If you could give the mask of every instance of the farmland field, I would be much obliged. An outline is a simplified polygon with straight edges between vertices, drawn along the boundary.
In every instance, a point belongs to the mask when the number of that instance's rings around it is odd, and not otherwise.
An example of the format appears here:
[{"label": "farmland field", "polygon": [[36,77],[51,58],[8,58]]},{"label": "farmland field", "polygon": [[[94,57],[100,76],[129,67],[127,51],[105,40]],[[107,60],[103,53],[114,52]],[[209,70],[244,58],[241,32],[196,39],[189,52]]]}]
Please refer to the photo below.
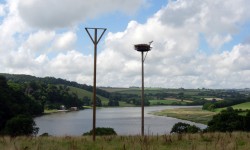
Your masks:
[{"label": "farmland field", "polygon": [[[233,109],[240,109],[244,111],[246,110],[250,110],[250,102],[246,102],[244,103],[243,103],[231,106]],[[219,112],[226,109],[226,107],[222,108],[215,109],[216,112]]]},{"label": "farmland field", "polygon": [[184,99],[184,101],[178,100],[170,100],[166,99],[168,100],[149,100],[151,106],[152,105],[171,105],[175,104],[182,105],[186,105],[188,102],[187,103]]},{"label": "farmland field", "polygon": [[231,106],[235,109],[237,109],[248,110],[246,109],[250,110],[250,102],[245,102],[247,103],[242,103],[237,105]]}]

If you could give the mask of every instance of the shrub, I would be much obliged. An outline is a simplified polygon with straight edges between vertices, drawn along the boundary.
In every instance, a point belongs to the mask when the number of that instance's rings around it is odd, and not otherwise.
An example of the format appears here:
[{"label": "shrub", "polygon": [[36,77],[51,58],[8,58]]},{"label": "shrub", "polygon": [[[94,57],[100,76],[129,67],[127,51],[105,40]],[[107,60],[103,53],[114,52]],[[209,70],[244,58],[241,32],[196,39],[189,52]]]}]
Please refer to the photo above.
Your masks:
[{"label": "shrub", "polygon": [[226,108],[228,109],[222,111],[222,112],[218,114],[213,116],[212,120],[208,122],[208,126],[207,131],[217,131],[224,132],[241,131],[249,131],[250,129],[250,118],[248,115],[244,116],[239,115],[238,112],[231,107]]},{"label": "shrub", "polygon": [[36,135],[38,132],[39,128],[34,126],[36,126],[36,125],[32,117],[25,115],[19,115],[15,117],[14,117],[7,121],[5,128],[5,133],[11,136],[19,136],[23,135],[27,136],[32,135]]},{"label": "shrub", "polygon": [[47,133],[44,133],[39,136],[41,137],[46,137],[51,136]]},{"label": "shrub", "polygon": [[[96,130],[96,135],[102,136],[105,135],[117,135],[117,134],[114,130],[113,128],[101,127],[97,127]],[[82,135],[92,135],[93,134],[93,130],[90,130],[90,132],[87,132]]]},{"label": "shrub", "polygon": [[177,133],[181,134],[182,133],[196,133],[201,131],[202,130],[198,127],[194,125],[192,125],[185,123],[179,122],[175,124],[172,128],[171,133]]}]

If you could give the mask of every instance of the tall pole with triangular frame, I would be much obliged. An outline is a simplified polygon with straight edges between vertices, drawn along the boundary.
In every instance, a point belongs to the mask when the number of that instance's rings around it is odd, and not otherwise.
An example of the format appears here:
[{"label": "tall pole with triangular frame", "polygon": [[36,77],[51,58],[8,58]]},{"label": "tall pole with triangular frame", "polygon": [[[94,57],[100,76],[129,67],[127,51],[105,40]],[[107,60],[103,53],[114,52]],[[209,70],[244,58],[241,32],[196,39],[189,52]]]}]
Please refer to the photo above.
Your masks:
[{"label": "tall pole with triangular frame", "polygon": [[[95,139],[96,133],[96,69],[97,65],[96,67],[97,55],[97,46],[100,40],[107,29],[105,28],[85,28],[85,29],[88,34],[94,45],[94,67],[93,88],[93,98],[92,96],[93,104],[93,130],[92,128],[93,134],[93,141],[95,141],[96,137]],[[94,39],[91,35],[89,31],[90,30],[94,30]],[[97,37],[98,35],[98,30],[102,30],[102,32],[99,38]]]}]

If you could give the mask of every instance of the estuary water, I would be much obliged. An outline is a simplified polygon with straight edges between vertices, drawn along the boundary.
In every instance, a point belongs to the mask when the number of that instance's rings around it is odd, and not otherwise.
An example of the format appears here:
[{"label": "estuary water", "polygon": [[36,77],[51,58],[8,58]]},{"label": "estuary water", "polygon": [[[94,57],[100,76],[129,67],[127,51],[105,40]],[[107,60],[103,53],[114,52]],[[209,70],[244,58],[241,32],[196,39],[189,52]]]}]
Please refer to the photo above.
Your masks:
[{"label": "estuary water", "polygon": [[[86,110],[67,112],[61,112],[48,115],[41,116],[35,118],[36,125],[40,128],[38,135],[46,132],[51,135],[58,136],[63,136],[67,135],[72,136],[79,136],[86,132],[90,131],[92,128],[92,116],[93,109],[84,109]],[[96,127],[111,127],[116,131],[118,135],[139,135],[141,130],[141,107],[117,107],[115,108],[103,108],[97,109],[96,114]],[[193,106],[154,106],[152,107],[145,107],[144,124],[145,134],[155,135],[158,134],[169,134],[174,124],[178,122],[183,122],[196,125],[201,128],[206,128],[206,125],[195,123],[174,118],[161,116],[157,116],[150,114],[150,112],[159,111],[165,109],[182,108],[195,107]]]}]

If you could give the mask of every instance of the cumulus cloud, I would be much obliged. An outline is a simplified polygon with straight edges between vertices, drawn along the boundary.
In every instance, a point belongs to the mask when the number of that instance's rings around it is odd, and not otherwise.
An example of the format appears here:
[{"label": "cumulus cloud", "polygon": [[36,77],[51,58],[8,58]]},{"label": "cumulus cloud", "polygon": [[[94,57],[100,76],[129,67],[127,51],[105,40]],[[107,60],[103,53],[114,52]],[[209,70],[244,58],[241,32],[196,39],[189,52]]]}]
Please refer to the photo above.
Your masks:
[{"label": "cumulus cloud", "polygon": [[25,47],[23,48],[29,49],[35,51],[47,51],[48,47],[49,46],[51,42],[54,38],[56,34],[54,31],[46,31],[40,30],[34,33],[30,34],[27,40],[23,46]]},{"label": "cumulus cloud", "polygon": [[6,13],[8,10],[8,14],[5,14],[5,16],[2,21],[0,25],[0,51],[6,51],[11,50],[18,47],[15,46],[18,44],[17,42],[22,39],[21,34],[26,32],[29,29],[24,21],[20,18],[17,10],[17,6],[16,1],[8,1],[8,4],[4,5],[6,8]]},{"label": "cumulus cloud", "polygon": [[[220,0],[216,1],[206,0],[179,0],[175,1],[169,1],[167,5],[147,19],[145,23],[141,23],[135,20],[131,20],[124,31],[116,32],[109,32],[103,40],[103,49],[98,50],[97,67],[97,86],[140,86],[141,82],[141,54],[134,50],[134,44],[147,43],[153,40],[152,46],[153,48],[147,55],[145,62],[145,86],[159,87],[210,88],[243,88],[249,85],[250,81],[250,65],[248,60],[250,57],[250,47],[249,42],[236,43],[234,38],[241,28],[250,19],[250,14],[249,9],[250,5],[248,0],[232,0],[224,1]],[[0,25],[0,69],[2,72],[15,73],[25,73],[38,76],[53,76],[88,84],[92,84],[93,76],[93,56],[83,54],[73,46],[77,43],[77,31],[71,29],[53,30],[54,28],[74,25],[89,18],[98,16],[105,13],[121,11],[125,13],[136,11],[144,2],[143,0],[129,1],[86,1],[75,0],[74,2],[67,0],[60,1],[60,6],[58,0],[32,0],[20,1],[10,0],[5,10],[5,16]],[[207,43],[212,49],[207,53],[203,52],[200,42],[200,35],[203,35]],[[225,44],[234,41],[236,44],[226,51],[220,48]],[[52,49],[54,53],[51,55]]]},{"label": "cumulus cloud", "polygon": [[58,35],[58,36],[55,40],[53,47],[53,50],[65,50],[69,49],[73,46],[77,39],[77,37],[75,33],[70,31],[65,33],[64,33],[60,35]]},{"label": "cumulus cloud", "polygon": [[249,1],[245,0],[241,0],[237,1],[233,0],[230,0],[226,2],[222,0],[212,1],[207,0],[203,1],[198,0],[180,0],[176,1],[170,1],[168,5],[165,8],[158,12],[162,23],[167,25],[171,25],[175,28],[182,28],[185,26],[192,30],[204,33],[208,42],[212,48],[218,49],[224,44],[231,40],[231,35],[235,33],[239,30],[239,25],[247,19],[249,19],[250,15],[248,11],[250,9],[250,5]]},{"label": "cumulus cloud", "polygon": [[[140,85],[140,54],[133,50],[133,44],[140,43],[147,43],[153,39],[153,50],[148,53],[145,63],[145,79],[146,85],[152,86],[171,87],[185,87],[189,88],[196,87],[209,87],[213,88],[238,87],[245,87],[244,81],[248,82],[245,75],[249,75],[249,63],[246,62],[249,55],[249,45],[238,44],[232,50],[228,51],[217,52],[211,55],[203,53],[199,51],[199,34],[204,34],[207,40],[208,44],[216,50],[220,48],[224,44],[233,40],[232,35],[239,29],[238,25],[244,22],[246,18],[250,18],[247,9],[249,1],[239,1],[239,3],[234,1],[219,1],[215,2],[209,1],[190,1],[182,0],[178,1],[170,1],[168,5],[159,11],[153,16],[147,20],[146,24],[141,24],[135,21],[131,21],[124,32],[113,33],[109,33],[105,40],[106,48],[99,56],[99,65],[101,69],[100,76],[106,79],[99,82],[105,86],[109,76],[109,83],[116,85],[117,82],[124,86],[135,85]],[[243,77],[242,79],[236,79],[235,75],[239,75]],[[111,71],[114,75],[106,74]],[[112,60],[111,64],[108,60]],[[113,67],[117,69],[109,69]],[[122,75],[123,79],[119,79]]]},{"label": "cumulus cloud", "polygon": [[5,10],[4,12],[5,5],[1,4],[0,5],[0,17],[5,15]]},{"label": "cumulus cloud", "polygon": [[74,25],[82,21],[86,21],[87,19],[91,19],[100,15],[115,11],[125,13],[127,14],[135,12],[139,7],[143,5],[144,0],[125,0],[127,1],[119,0],[101,0],[103,1],[95,0],[88,1],[78,0],[26,0],[24,1],[19,1],[18,5],[18,9],[22,18],[30,25],[36,27],[45,28],[49,28],[66,27]]}]

